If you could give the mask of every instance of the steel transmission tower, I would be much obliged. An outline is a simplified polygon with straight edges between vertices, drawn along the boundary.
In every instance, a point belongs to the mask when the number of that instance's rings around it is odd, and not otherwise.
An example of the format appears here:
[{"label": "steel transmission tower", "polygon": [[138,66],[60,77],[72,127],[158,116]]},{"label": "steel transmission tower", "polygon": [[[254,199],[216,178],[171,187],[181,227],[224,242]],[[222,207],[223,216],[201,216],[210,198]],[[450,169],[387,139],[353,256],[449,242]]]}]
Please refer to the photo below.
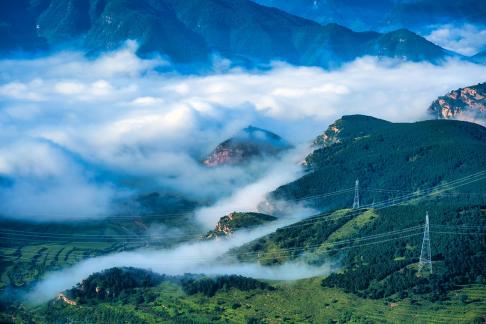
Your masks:
[{"label": "steel transmission tower", "polygon": [[353,204],[353,209],[356,209],[360,207],[359,198],[359,180],[357,179],[355,183],[355,192]]},{"label": "steel transmission tower", "polygon": [[428,272],[432,273],[432,269],[431,252],[430,243],[429,224],[429,220],[428,211],[426,214],[426,220],[424,229],[424,233],[419,264],[419,272],[430,271]]}]

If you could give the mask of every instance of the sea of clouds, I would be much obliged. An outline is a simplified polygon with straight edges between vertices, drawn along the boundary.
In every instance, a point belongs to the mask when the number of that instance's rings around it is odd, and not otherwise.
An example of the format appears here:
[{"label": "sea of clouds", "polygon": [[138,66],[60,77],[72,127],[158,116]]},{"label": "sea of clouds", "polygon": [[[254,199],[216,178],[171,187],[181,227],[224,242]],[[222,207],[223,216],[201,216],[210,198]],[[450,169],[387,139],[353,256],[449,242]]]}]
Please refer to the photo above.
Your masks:
[{"label": "sea of clouds", "polygon": [[[0,60],[0,209],[5,217],[39,221],[85,219],[105,217],[113,213],[115,201],[144,192],[163,190],[176,192],[197,200],[217,203],[199,211],[200,218],[213,220],[236,208],[253,209],[267,192],[300,176],[298,161],[304,158],[310,141],[335,120],[346,114],[365,114],[393,121],[411,122],[428,118],[426,111],[431,101],[450,90],[484,81],[486,66],[455,60],[439,65],[381,60],[369,57],[361,58],[336,70],[328,71],[315,67],[299,67],[277,62],[264,71],[249,71],[236,68],[202,75],[190,75],[159,71],[167,69],[168,63],[159,58],[145,59],[136,56],[136,44],[130,42],[120,50],[92,59],[75,52],[64,52],[38,58],[17,58]],[[295,145],[296,149],[269,168],[267,162],[254,166],[251,170],[234,167],[207,169],[200,162],[215,146],[249,124],[273,131]]]}]

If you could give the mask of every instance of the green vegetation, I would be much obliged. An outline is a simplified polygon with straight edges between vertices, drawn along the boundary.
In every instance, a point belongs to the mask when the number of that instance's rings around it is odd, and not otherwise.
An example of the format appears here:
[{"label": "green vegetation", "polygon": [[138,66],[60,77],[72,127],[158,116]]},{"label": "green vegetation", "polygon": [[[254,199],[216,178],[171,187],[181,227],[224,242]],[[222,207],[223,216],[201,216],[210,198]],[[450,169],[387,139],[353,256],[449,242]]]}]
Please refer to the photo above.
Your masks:
[{"label": "green vegetation", "polygon": [[[66,223],[44,223],[34,224],[26,222],[4,220],[0,222],[0,289],[4,289],[8,287],[25,287],[48,271],[58,270],[67,266],[73,265],[86,258],[148,246],[157,247],[169,247],[191,237],[198,238],[201,234],[188,217],[181,215],[176,219],[172,218],[163,219],[149,216],[120,218],[114,217],[99,221],[85,221]],[[171,231],[177,228],[177,235],[171,235]],[[184,233],[179,229],[184,227]]]},{"label": "green vegetation", "polygon": [[[403,194],[431,188],[474,173],[486,169],[486,128],[476,124],[457,121],[426,121],[414,123],[392,123],[366,116],[355,115],[343,117],[334,124],[320,137],[316,141],[318,148],[305,159],[310,172],[297,180],[281,187],[271,194],[271,198],[293,200],[305,199],[309,206],[325,210],[332,210],[352,206],[353,195],[345,192],[327,197],[305,198],[353,187],[356,179],[360,180],[361,205],[370,204],[374,201],[390,200]],[[462,186],[460,191],[465,192],[477,190],[479,183],[472,186]]]},{"label": "green vegetation", "polygon": [[157,274],[147,270],[132,268],[112,268],[101,272],[93,274],[84,280],[75,287],[67,291],[65,295],[77,304],[92,304],[101,301],[120,301],[125,304],[134,300],[150,300],[153,296],[146,297],[140,289],[158,286],[162,283],[170,283],[180,285],[186,294],[191,295],[201,293],[211,298],[217,292],[222,290],[226,291],[233,288],[244,291],[259,289],[266,290],[274,289],[266,283],[254,279],[236,275],[229,275],[213,277],[198,275],[187,274],[183,276],[170,276]]},{"label": "green vegetation", "polygon": [[185,292],[190,295],[201,293],[209,297],[214,296],[217,291],[235,288],[242,291],[246,291],[258,289],[265,290],[273,290],[273,287],[263,282],[254,279],[236,275],[231,275],[227,276],[221,276],[214,278],[203,278],[197,279],[191,278],[182,280],[182,285]]},{"label": "green vegetation", "polygon": [[305,251],[312,251],[326,240],[328,236],[333,233],[347,222],[351,218],[356,215],[356,212],[351,210],[340,210],[328,215],[319,215],[305,220],[290,226],[277,229],[274,233],[268,235],[233,250],[228,253],[234,255],[241,261],[259,261],[264,265],[280,264],[286,261],[297,258]]},{"label": "green vegetation", "polygon": [[[439,204],[435,201],[420,204],[391,207],[377,211],[379,217],[364,225],[358,236],[367,236],[394,230],[408,228],[423,221],[423,210],[431,210],[432,259],[434,266],[433,276],[417,278],[415,264],[420,254],[421,235],[410,236],[418,232],[413,231],[383,238],[388,239],[402,236],[406,237],[377,245],[372,244],[347,251],[341,262],[343,271],[339,273],[333,273],[323,281],[323,285],[331,287],[336,286],[364,297],[381,298],[397,293],[404,297],[413,292],[419,294],[429,294],[432,301],[446,298],[448,291],[459,288],[462,284],[485,284],[486,268],[486,236],[483,231],[486,227],[486,210],[480,205],[468,205],[463,202],[443,201]],[[464,224],[474,224],[476,228],[460,229]]]},{"label": "green vegetation", "polygon": [[[455,180],[486,169],[486,129],[478,125],[452,121],[439,121],[410,124],[394,124],[363,116],[348,116],[337,122],[316,144],[319,148],[307,158],[309,173],[300,179],[277,190],[272,196],[292,200],[340,189],[348,183],[351,187],[356,177],[360,178],[363,206],[377,200],[376,208],[346,209],[332,209],[338,206],[350,206],[353,197],[352,190],[333,197],[333,204],[324,204],[324,200],[311,202],[310,206],[331,210],[283,228],[228,252],[239,261],[254,262],[269,266],[295,261],[315,265],[329,265],[332,270],[328,275],[304,280],[281,282],[265,282],[238,276],[208,277],[197,275],[171,277],[135,269],[113,269],[91,276],[66,293],[64,297],[37,308],[5,309],[3,321],[12,321],[14,313],[16,322],[59,323],[69,322],[94,323],[119,322],[142,323],[208,323],[212,322],[249,323],[322,323],[427,322],[482,323],[486,312],[486,197],[482,191],[486,183],[483,176],[466,178],[461,183]],[[75,261],[76,252],[82,250],[81,258],[122,248],[122,243],[131,243],[135,248],[145,241],[139,239],[125,241],[114,238],[134,238],[145,233],[150,225],[147,221],[132,220],[108,226],[93,225],[92,229],[82,228],[83,233],[104,233],[106,239],[97,241],[96,247],[89,240],[78,242],[71,238],[53,242],[41,239],[13,242],[7,235],[2,242],[5,270],[1,280],[11,285],[21,285],[40,276],[44,271]],[[254,213],[234,213],[221,219],[218,225],[223,232],[257,225],[274,220],[272,216]],[[417,273],[425,212],[429,211],[433,274]],[[37,232],[44,226],[47,233],[74,233],[80,229],[51,225],[35,225]],[[398,199],[410,192],[416,193],[405,200]],[[440,185],[441,189],[425,190]],[[163,240],[155,244],[168,244]]]},{"label": "green vegetation", "polygon": [[208,239],[220,236],[225,236],[235,231],[240,229],[251,228],[271,222],[276,220],[277,218],[273,216],[265,214],[252,212],[233,212],[228,215],[220,218],[214,230],[208,232],[205,237]]},{"label": "green vegetation", "polygon": [[135,294],[136,300],[129,303],[118,301],[100,301],[93,305],[69,305],[60,301],[55,301],[34,310],[27,309],[18,314],[17,319],[33,319],[38,323],[62,323],[66,322],[87,323],[118,323],[122,322],[139,323],[358,323],[427,323],[432,321],[443,323],[481,323],[481,317],[486,309],[486,292],[482,285],[470,285],[448,294],[448,300],[433,302],[415,295],[400,299],[394,296],[378,300],[364,299],[336,288],[324,288],[319,284],[323,277],[289,282],[271,282],[277,288],[273,290],[241,290],[232,288],[218,291],[211,297],[199,293],[192,295],[186,294],[180,285],[172,282],[164,282],[154,287],[141,288]]},{"label": "green vegetation", "polygon": [[[277,264],[297,259],[313,264],[333,263],[338,261],[341,271],[332,274],[323,281],[323,285],[329,287],[338,287],[362,297],[381,298],[398,293],[402,298],[412,293],[428,295],[432,301],[446,298],[447,292],[459,288],[465,284],[484,284],[486,276],[486,210],[483,205],[484,199],[452,199],[448,197],[428,200],[378,209],[358,210],[343,210],[314,217],[280,229],[273,233],[229,252],[241,261],[258,261],[263,264]],[[430,210],[432,246],[432,258],[434,262],[434,274],[429,277],[418,277],[416,266],[420,251],[425,210]],[[469,224],[473,224],[474,228],[464,227]]]}]

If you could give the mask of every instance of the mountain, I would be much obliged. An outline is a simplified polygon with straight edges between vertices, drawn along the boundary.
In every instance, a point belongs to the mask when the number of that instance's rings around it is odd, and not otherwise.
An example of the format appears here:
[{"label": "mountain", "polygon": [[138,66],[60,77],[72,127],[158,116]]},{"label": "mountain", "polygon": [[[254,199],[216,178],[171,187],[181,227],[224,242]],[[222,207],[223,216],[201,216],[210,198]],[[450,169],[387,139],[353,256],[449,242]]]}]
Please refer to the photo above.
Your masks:
[{"label": "mountain", "polygon": [[204,238],[206,239],[210,239],[218,237],[222,237],[231,235],[234,232],[241,229],[251,228],[257,226],[273,221],[277,219],[276,217],[264,214],[259,213],[247,212],[233,212],[229,214],[220,218],[214,230],[209,231]]},{"label": "mountain", "polygon": [[472,57],[472,61],[473,61],[477,63],[486,63],[486,50],[485,50],[478,53]]},{"label": "mountain", "polygon": [[[51,0],[33,1],[23,0],[13,5],[5,1],[1,3],[0,32],[4,37],[1,42],[0,50],[5,54],[20,50],[26,51],[70,48],[82,50],[90,54],[116,49],[129,39],[136,40],[140,46],[137,54],[144,55],[160,54],[179,64],[209,65],[213,54],[231,59],[236,65],[257,66],[277,59],[297,65],[332,67],[364,55],[374,55],[436,62],[451,54],[414,34],[401,31],[389,35],[372,32],[356,32],[335,24],[321,25],[315,22],[288,14],[279,10],[262,6],[248,0],[143,0],[135,2],[127,0],[85,0]],[[19,20],[26,22],[17,29]]]},{"label": "mountain", "polygon": [[250,162],[253,158],[273,157],[290,148],[292,146],[279,136],[266,130],[251,126],[246,127],[234,136],[218,145],[207,157],[203,162],[207,167],[214,167],[224,165],[236,165]]},{"label": "mountain", "polygon": [[37,35],[37,25],[36,21],[40,14],[45,8],[42,1],[31,2],[30,0],[19,0],[17,1],[2,1],[0,4],[0,53],[15,50],[34,51],[47,49],[47,43],[45,39]]},{"label": "mountain", "polygon": [[[219,322],[251,323],[266,322],[384,322],[429,321],[431,314],[450,323],[452,313],[461,318],[453,322],[481,322],[485,300],[483,293],[486,275],[486,223],[485,196],[481,192],[486,184],[486,176],[478,171],[486,170],[486,128],[476,124],[452,120],[435,120],[412,123],[393,123],[367,116],[353,115],[340,118],[314,141],[314,151],[306,158],[308,173],[296,181],[279,188],[271,197],[303,202],[308,205],[325,211],[293,224],[279,228],[274,232],[231,250],[220,258],[229,268],[264,276],[277,273],[283,278],[292,278],[294,274],[315,276],[311,279],[260,281],[235,275],[212,277],[201,275],[168,276],[131,268],[115,268],[91,275],[47,304],[32,308],[16,305],[8,307],[0,303],[0,321],[51,323],[71,321],[95,323],[116,322],[142,323]],[[17,283],[23,286],[26,281],[41,277],[43,268],[71,264],[92,254],[94,249],[106,248],[105,253],[117,251],[130,232],[119,242],[96,240],[96,246],[86,238],[86,244],[77,242],[86,231],[72,229],[69,233],[60,225],[42,224],[46,230],[39,232],[67,234],[63,243],[40,238],[36,243],[29,235],[28,244],[11,249],[1,263],[10,267],[2,279],[15,283],[14,279],[22,276],[30,278]],[[236,213],[221,219],[219,232],[228,232],[226,225],[246,228],[261,224],[270,218],[266,215],[253,213]],[[425,274],[418,271],[426,211],[430,216],[431,256],[434,272]],[[353,200],[353,183],[358,176],[360,180],[359,188],[361,208],[347,208]],[[0,241],[2,245],[17,244],[25,238],[9,236]],[[2,227],[3,234],[14,228],[32,231],[27,225]],[[101,225],[102,233],[108,234],[116,229]],[[126,224],[119,224],[118,229],[123,232]],[[371,201],[376,198],[376,205],[372,206]],[[316,269],[308,265],[323,266]]]},{"label": "mountain", "polygon": [[[327,131],[315,140],[316,149],[304,160],[308,172],[300,179],[280,187],[269,195],[268,200],[282,200],[301,201],[312,207],[324,210],[330,210],[352,206],[355,180],[359,179],[362,204],[370,204],[375,200],[391,199],[403,192],[412,192],[432,187],[485,169],[486,165],[486,150],[484,143],[486,136],[486,128],[476,124],[459,121],[440,120],[411,123],[393,123],[363,115],[344,116],[329,127]],[[376,191],[375,188],[386,188],[386,191]]]},{"label": "mountain", "polygon": [[[466,285],[484,285],[486,246],[484,231],[486,224],[485,196],[481,193],[486,184],[486,150],[485,146],[486,128],[476,124],[459,121],[439,120],[410,123],[392,123],[367,116],[343,116],[314,141],[315,151],[306,158],[308,173],[301,178],[276,190],[271,197],[300,203],[325,211],[312,217],[276,230],[272,233],[229,251],[227,257],[243,263],[257,262],[264,266],[273,266],[289,262],[328,266],[337,270],[322,280],[321,285],[326,288],[338,288],[362,298],[380,299],[392,297],[396,303],[410,296],[427,295],[430,301],[446,300],[450,292]],[[418,266],[426,212],[430,217],[430,231],[433,242],[431,256],[435,269],[432,275],[426,276],[419,272]],[[351,208],[354,195],[353,183],[359,177],[359,197],[361,208]]]},{"label": "mountain", "polygon": [[450,0],[439,1],[429,0],[416,0],[412,1],[402,0],[372,0],[368,1],[352,0],[254,0],[258,3],[267,6],[278,8],[292,14],[316,21],[322,24],[335,23],[347,26],[355,30],[376,30],[386,32],[394,29],[405,28],[420,32],[434,25],[449,24],[483,24],[486,19],[486,6],[483,1],[469,0],[460,1]]},{"label": "mountain", "polygon": [[[366,46],[365,52],[369,55],[381,57],[394,57],[409,61],[419,61],[438,60],[446,55],[446,51],[442,48],[428,41],[422,37],[406,29],[400,29],[382,35],[368,43]],[[451,57],[454,53],[450,53]]]},{"label": "mountain", "polygon": [[453,119],[473,121],[483,124],[486,124],[486,82],[472,86],[456,89],[443,96],[441,96],[430,105],[428,109],[428,113],[438,119]]}]

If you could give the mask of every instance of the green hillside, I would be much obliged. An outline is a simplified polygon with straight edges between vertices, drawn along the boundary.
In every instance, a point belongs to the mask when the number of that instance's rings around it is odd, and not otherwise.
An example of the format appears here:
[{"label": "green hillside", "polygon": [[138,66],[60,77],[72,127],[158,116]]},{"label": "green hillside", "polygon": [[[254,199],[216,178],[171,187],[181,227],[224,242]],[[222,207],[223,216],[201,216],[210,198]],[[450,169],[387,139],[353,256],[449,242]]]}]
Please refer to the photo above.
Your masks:
[{"label": "green hillside", "polygon": [[214,296],[208,296],[203,293],[187,294],[182,285],[169,279],[157,285],[143,288],[139,287],[126,289],[124,296],[125,300],[101,300],[91,304],[69,305],[60,301],[55,301],[34,310],[26,309],[16,315],[17,322],[32,320],[37,323],[62,323],[67,321],[79,323],[118,323],[122,322],[137,323],[385,323],[428,323],[432,322],[443,323],[481,323],[481,316],[485,313],[486,297],[483,287],[479,285],[472,285],[448,294],[449,299],[442,303],[432,302],[419,296],[410,296],[400,300],[393,297],[380,300],[364,299],[344,292],[337,288],[325,288],[320,285],[321,277],[288,282],[270,282],[274,289],[243,289],[232,287],[217,291]]},{"label": "green hillside", "polygon": [[[405,297],[413,291],[416,293],[435,294],[432,298],[440,299],[442,293],[459,288],[462,284],[484,284],[486,261],[486,197],[431,197],[380,209],[343,210],[316,216],[280,229],[275,232],[229,252],[230,255],[244,262],[258,262],[265,265],[283,264],[288,261],[300,260],[313,265],[334,264],[340,271],[332,274],[322,283],[326,286],[332,287],[336,286],[363,297],[378,298],[386,297],[398,293]],[[429,211],[431,221],[432,255],[435,272],[433,277],[421,280],[417,279],[416,273],[426,211]],[[440,285],[439,291],[430,285]]]},{"label": "green hillside", "polygon": [[[314,141],[315,151],[306,158],[307,174],[294,182],[278,188],[270,197],[303,203],[322,210],[319,214],[283,228],[230,251],[220,259],[229,262],[258,263],[270,269],[290,261],[303,265],[323,266],[322,275],[311,279],[269,282],[236,276],[208,277],[201,275],[173,277],[149,273],[145,270],[110,270],[91,276],[56,300],[34,308],[13,304],[3,305],[3,321],[50,323],[76,322],[87,323],[125,322],[136,323],[207,323],[211,322],[250,323],[319,323],[332,322],[349,323],[401,322],[480,323],[486,311],[486,173],[485,128],[471,123],[441,120],[412,123],[392,123],[366,116],[344,116]],[[4,286],[24,286],[48,271],[93,255],[119,250],[129,243],[134,247],[152,244],[163,246],[180,242],[175,239],[148,241],[144,235],[150,222],[142,217],[112,224],[109,219],[90,228],[51,224],[23,226],[15,222],[2,232]],[[240,212],[220,221],[220,229],[253,227],[275,219],[270,215]],[[418,271],[426,211],[430,218],[432,273]],[[5,235],[19,229],[28,230],[30,226],[44,226],[42,232],[59,235],[64,241],[50,242],[54,238],[21,239],[15,242]],[[106,235],[95,247],[85,246],[79,240],[85,233]],[[352,206],[354,180],[359,177],[361,208],[342,208]],[[183,241],[190,237],[174,236]],[[173,228],[181,225],[174,220]]]},{"label": "green hillside", "polygon": [[[486,169],[486,128],[476,124],[466,122],[441,120],[410,123],[391,123],[371,117],[359,115],[343,116],[315,141],[316,149],[305,160],[308,171],[303,177],[291,183],[282,186],[269,195],[269,200],[276,199],[299,201],[315,208],[329,210],[351,207],[353,200],[353,192],[341,190],[354,188],[355,180],[359,179],[361,198],[361,205],[371,205],[373,201],[392,200],[406,193],[422,191],[439,185],[446,186],[448,182]],[[464,184],[459,191],[465,192],[477,190],[478,186],[470,187]]]},{"label": "green hillside", "polygon": [[229,235],[238,230],[255,228],[257,226],[261,225],[277,220],[277,217],[265,214],[252,212],[233,212],[229,214],[220,218],[220,219],[216,225],[214,230],[209,231],[205,236],[206,239]]}]

